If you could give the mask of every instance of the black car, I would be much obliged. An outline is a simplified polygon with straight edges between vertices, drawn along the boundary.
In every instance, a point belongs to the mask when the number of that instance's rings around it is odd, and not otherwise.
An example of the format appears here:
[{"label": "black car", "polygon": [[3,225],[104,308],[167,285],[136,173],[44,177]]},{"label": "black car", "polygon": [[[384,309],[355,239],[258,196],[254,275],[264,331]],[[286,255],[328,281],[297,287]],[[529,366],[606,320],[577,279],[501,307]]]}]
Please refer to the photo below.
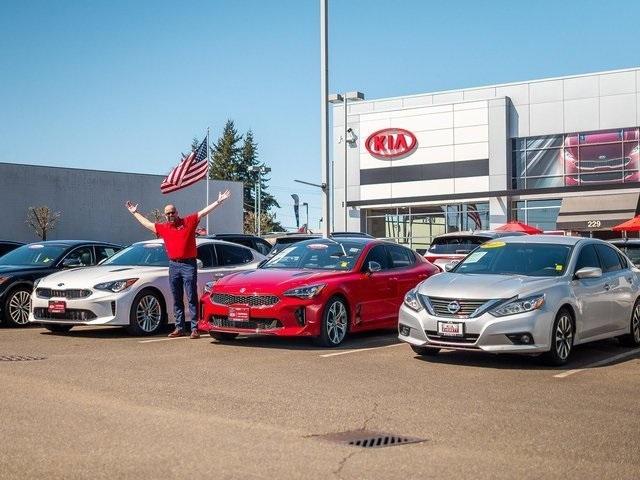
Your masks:
[{"label": "black car", "polygon": [[0,318],[6,325],[19,327],[28,325],[28,318],[31,292],[37,280],[64,268],[74,268],[95,265],[104,259],[109,257],[122,248],[120,245],[102,242],[70,240],[57,240],[33,243],[21,246],[0,257]]},{"label": "black car", "polygon": [[308,240],[316,238],[322,238],[321,235],[313,234],[296,234],[291,234],[280,236],[276,238],[273,247],[267,256],[269,258],[273,257],[276,254],[283,250],[287,247],[293,244],[301,241]]},{"label": "black car", "polygon": [[222,240],[242,245],[253,249],[266,256],[272,248],[272,245],[268,242],[260,237],[248,234],[232,234],[217,234],[209,235],[207,238]]},{"label": "black car", "polygon": [[355,232],[346,231],[342,232],[333,232],[329,235],[333,238],[376,238],[371,235],[363,232]]},{"label": "black car", "polygon": [[9,252],[23,245],[24,245],[24,243],[16,242],[12,241],[0,240],[0,257]]}]

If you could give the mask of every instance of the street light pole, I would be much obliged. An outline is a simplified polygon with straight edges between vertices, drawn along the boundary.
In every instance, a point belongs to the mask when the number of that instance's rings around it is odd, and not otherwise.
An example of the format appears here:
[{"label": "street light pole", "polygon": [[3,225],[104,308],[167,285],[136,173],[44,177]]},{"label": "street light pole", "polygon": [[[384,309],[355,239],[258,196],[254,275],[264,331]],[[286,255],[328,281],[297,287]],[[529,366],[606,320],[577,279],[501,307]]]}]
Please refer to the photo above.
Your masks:
[{"label": "street light pole", "polygon": [[355,101],[364,100],[365,98],[364,93],[357,91],[352,92],[347,92],[343,94],[331,94],[328,101],[333,104],[342,103],[344,108],[344,116],[343,135],[344,149],[343,153],[344,161],[344,170],[343,174],[344,182],[343,186],[344,188],[343,196],[344,230],[348,231],[348,209],[347,205],[348,193],[348,144],[355,144],[355,139],[349,140],[347,138],[350,132],[353,134],[352,130],[348,126],[348,101]]},{"label": "street light pole", "polygon": [[334,186],[329,184],[329,179],[330,161],[329,156],[328,133],[329,125],[327,96],[328,98],[328,0],[320,0],[320,28],[321,86],[321,156],[323,164],[322,175],[325,187],[323,191],[324,197],[323,207],[325,219],[323,235],[329,237],[330,220],[332,212],[330,212],[330,189]]}]

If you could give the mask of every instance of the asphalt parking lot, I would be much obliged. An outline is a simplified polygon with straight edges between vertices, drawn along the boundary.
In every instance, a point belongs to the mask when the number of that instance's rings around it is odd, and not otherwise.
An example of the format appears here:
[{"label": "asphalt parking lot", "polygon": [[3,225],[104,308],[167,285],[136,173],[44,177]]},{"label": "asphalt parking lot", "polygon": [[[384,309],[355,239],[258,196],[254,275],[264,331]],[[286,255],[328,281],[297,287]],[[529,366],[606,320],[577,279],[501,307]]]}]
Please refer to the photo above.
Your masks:
[{"label": "asphalt parking lot", "polygon": [[[246,338],[223,345],[204,335],[200,340],[128,337],[121,328],[74,328],[68,335],[53,335],[40,328],[0,329],[0,356],[20,355],[45,358],[25,361],[0,361],[2,420],[0,427],[0,477],[4,479],[47,478],[236,478],[401,479],[426,478],[637,478],[640,467],[640,349],[631,350],[610,340],[576,348],[572,363],[564,369],[547,368],[534,358],[445,351],[431,360],[421,360],[391,334],[364,334],[331,351],[317,348],[304,339]],[[323,435],[349,431],[380,432],[425,441],[384,448],[361,448],[325,439]]]}]

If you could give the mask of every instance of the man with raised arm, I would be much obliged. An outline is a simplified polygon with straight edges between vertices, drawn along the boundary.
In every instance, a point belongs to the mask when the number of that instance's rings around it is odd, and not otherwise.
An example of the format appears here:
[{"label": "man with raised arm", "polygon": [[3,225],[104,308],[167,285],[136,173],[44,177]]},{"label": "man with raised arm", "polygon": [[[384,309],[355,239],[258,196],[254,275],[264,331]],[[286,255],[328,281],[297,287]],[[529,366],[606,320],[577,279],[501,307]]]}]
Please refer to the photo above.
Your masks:
[{"label": "man with raised arm", "polygon": [[228,189],[223,192],[219,192],[218,199],[198,212],[190,214],[181,219],[176,208],[173,204],[165,205],[164,211],[167,221],[163,223],[153,223],[138,212],[138,205],[127,200],[126,207],[143,226],[164,240],[165,249],[169,258],[169,280],[174,302],[175,330],[168,337],[179,337],[185,335],[184,293],[186,292],[191,318],[191,338],[196,339],[200,337],[197,327],[197,307],[198,303],[197,292],[196,233],[196,229],[201,218],[207,215],[232,195]]}]

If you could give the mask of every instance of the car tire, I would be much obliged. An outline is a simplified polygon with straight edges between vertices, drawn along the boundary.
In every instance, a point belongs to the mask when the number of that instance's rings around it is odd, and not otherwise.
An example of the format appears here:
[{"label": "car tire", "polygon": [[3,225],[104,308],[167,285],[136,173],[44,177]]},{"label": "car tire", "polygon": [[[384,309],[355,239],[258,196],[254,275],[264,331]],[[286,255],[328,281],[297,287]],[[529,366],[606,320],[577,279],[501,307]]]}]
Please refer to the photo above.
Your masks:
[{"label": "car tire", "polygon": [[15,327],[21,328],[29,325],[28,319],[31,302],[31,289],[25,286],[19,286],[8,292],[3,308],[4,317],[3,319],[6,326]]},{"label": "car tire", "polygon": [[623,346],[632,347],[636,347],[640,346],[640,298],[635,303],[632,311],[629,328],[629,333],[625,335],[618,337],[620,342]]},{"label": "car tire", "polygon": [[167,318],[165,304],[164,300],[160,294],[150,289],[144,289],[137,294],[132,303],[130,314],[130,322],[127,329],[130,334],[137,336],[144,336],[156,334],[166,322]]},{"label": "car tire", "polygon": [[233,341],[238,335],[237,333],[219,332],[210,331],[209,333],[212,338],[220,342]]},{"label": "car tire", "polygon": [[349,312],[345,301],[341,297],[335,296],[329,299],[325,306],[322,317],[320,336],[313,338],[314,343],[317,345],[330,348],[339,346],[346,337],[349,329]]},{"label": "car tire", "polygon": [[434,356],[438,354],[440,350],[440,348],[423,347],[421,346],[410,345],[411,348],[417,355],[422,356]]},{"label": "car tire", "polygon": [[70,331],[73,327],[73,325],[57,324],[46,324],[42,326],[52,333],[66,333]]},{"label": "car tire", "polygon": [[549,365],[556,366],[560,366],[566,364],[569,358],[573,348],[574,334],[573,317],[569,309],[563,308],[557,314],[553,324],[551,335],[551,345],[549,351],[542,355],[544,362]]}]

